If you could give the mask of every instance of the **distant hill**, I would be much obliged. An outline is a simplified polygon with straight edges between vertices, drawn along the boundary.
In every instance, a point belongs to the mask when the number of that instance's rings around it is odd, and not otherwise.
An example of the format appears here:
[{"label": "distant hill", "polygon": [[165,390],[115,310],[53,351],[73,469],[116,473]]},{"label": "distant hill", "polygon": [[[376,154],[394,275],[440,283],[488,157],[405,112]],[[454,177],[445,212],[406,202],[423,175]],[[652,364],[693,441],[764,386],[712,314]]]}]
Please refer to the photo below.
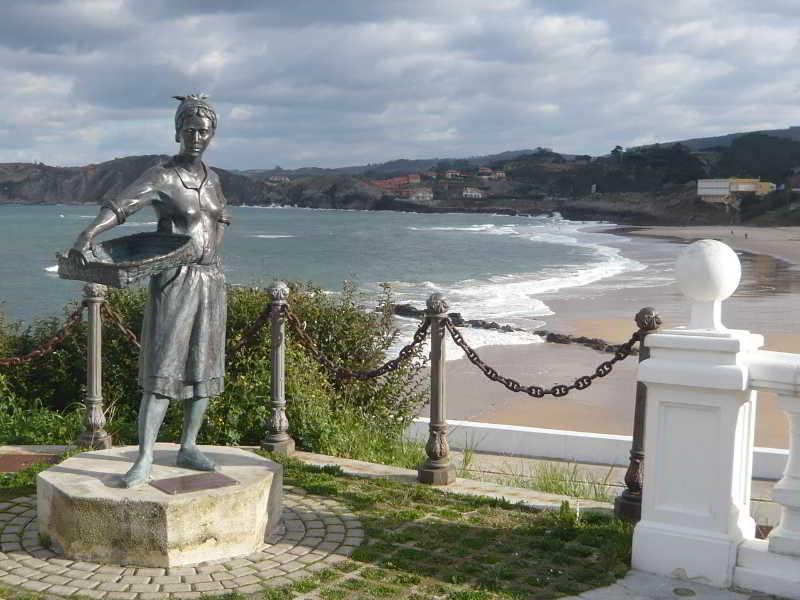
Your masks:
[{"label": "distant hill", "polygon": [[[569,218],[644,224],[724,223],[756,218],[784,222],[800,222],[800,212],[793,209],[798,196],[790,191],[793,184],[764,197],[747,199],[740,211],[722,206],[711,207],[698,199],[695,181],[707,177],[756,177],[783,186],[800,166],[800,141],[789,138],[790,133],[800,137],[800,127],[780,130],[785,136],[751,133],[691,140],[704,151],[693,151],[688,144],[668,143],[624,149],[618,146],[606,156],[568,155],[541,148],[465,158],[435,159],[400,159],[384,163],[328,169],[319,168],[236,171],[215,168],[230,205],[292,205],[308,207],[389,210],[484,212],[536,214],[557,211]],[[38,163],[0,163],[0,203],[99,203],[117,196],[145,170],[168,157],[150,155],[127,157],[80,167],[53,167]],[[439,172],[452,167],[461,171],[461,177],[426,180],[422,186],[432,190],[433,198],[414,199],[373,185],[371,179],[435,170]],[[503,180],[488,180],[479,176],[478,166],[488,166],[506,173]],[[275,183],[268,181],[270,174],[288,175],[291,181]],[[479,197],[464,194],[467,188],[480,190]]]},{"label": "distant hill", "polygon": [[[55,203],[100,203],[116,197],[147,169],[169,158],[162,155],[147,155],[126,157],[80,167],[55,167],[37,163],[12,163],[0,164],[0,203],[50,204]],[[282,203],[286,197],[262,183],[233,172],[214,167],[219,176],[229,204],[269,204],[273,202]]]},{"label": "distant hill", "polygon": [[764,134],[774,137],[783,138],[796,141],[800,141],[800,126],[793,126],[785,129],[766,130],[734,133],[718,136],[686,139],[675,142],[668,142],[668,144],[679,143],[694,151],[715,147],[729,147],[733,141],[743,136],[755,133]]},{"label": "distant hill", "polygon": [[526,149],[522,150],[507,151],[495,154],[462,158],[398,159],[382,163],[334,168],[304,167],[293,169],[282,169],[278,168],[238,171],[238,173],[260,180],[265,180],[274,175],[283,175],[292,178],[312,177],[332,175],[339,175],[362,176],[373,178],[386,178],[428,171],[442,163],[457,165],[481,166],[511,160],[521,155],[533,153],[535,150]]}]

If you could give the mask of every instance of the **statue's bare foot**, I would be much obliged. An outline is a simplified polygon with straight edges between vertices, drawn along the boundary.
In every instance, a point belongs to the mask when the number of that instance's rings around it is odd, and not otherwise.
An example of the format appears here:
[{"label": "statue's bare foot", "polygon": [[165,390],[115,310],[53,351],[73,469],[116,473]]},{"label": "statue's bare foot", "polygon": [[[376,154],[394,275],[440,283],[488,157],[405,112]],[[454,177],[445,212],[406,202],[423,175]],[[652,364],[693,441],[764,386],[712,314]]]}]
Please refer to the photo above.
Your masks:
[{"label": "statue's bare foot", "polygon": [[215,463],[201,452],[195,445],[191,447],[181,447],[178,453],[176,464],[180,467],[196,470],[205,471],[215,471],[216,467]]},{"label": "statue's bare foot", "polygon": [[138,459],[131,469],[121,478],[122,487],[131,488],[136,487],[148,481],[150,475],[152,464],[152,460],[142,459]]}]

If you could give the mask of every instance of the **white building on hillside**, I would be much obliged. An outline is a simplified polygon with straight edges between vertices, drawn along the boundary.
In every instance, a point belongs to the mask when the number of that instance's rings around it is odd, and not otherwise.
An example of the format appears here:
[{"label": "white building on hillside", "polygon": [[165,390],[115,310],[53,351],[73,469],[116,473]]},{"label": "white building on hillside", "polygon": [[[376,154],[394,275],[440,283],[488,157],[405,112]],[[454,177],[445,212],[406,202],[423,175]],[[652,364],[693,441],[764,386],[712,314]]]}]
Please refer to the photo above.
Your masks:
[{"label": "white building on hillside", "polygon": [[414,201],[421,202],[428,202],[432,201],[434,196],[432,189],[428,188],[419,188],[413,190],[410,194],[409,198]]}]

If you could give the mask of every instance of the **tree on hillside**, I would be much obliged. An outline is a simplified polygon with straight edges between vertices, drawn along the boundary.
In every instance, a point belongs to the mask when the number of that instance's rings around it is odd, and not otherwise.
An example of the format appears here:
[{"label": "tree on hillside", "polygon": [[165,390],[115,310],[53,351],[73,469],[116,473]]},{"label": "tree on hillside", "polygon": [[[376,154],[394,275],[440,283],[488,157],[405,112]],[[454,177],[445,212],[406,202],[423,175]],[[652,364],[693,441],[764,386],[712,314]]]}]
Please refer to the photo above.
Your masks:
[{"label": "tree on hillside", "polygon": [[764,180],[780,183],[791,173],[794,167],[800,165],[800,142],[759,133],[754,133],[741,136],[735,139],[729,148],[720,148],[720,158],[715,167],[714,175],[721,177],[759,177]]}]

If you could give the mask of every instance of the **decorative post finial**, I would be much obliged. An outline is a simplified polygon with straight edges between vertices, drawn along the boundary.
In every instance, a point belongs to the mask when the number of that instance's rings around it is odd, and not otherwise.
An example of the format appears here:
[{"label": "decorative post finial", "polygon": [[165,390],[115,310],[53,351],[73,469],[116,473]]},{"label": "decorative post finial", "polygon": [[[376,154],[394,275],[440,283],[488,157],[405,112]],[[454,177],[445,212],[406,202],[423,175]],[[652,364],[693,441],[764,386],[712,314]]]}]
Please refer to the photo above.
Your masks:
[{"label": "decorative post finial", "polygon": [[692,303],[691,316],[688,328],[721,331],[727,330],[721,320],[721,302],[731,296],[738,286],[741,278],[741,264],[737,255],[729,246],[716,240],[704,239],[692,243],[681,253],[676,263],[676,271],[678,286],[684,294]]},{"label": "decorative post finial", "polygon": [[282,281],[275,281],[269,289],[269,293],[272,301],[274,302],[285,303],[289,296],[290,291],[288,285]]},{"label": "decorative post finial", "polygon": [[659,328],[662,324],[662,320],[653,307],[644,307],[637,312],[635,319],[636,324],[640,330],[647,331],[653,331]]},{"label": "decorative post finial", "polygon": [[107,294],[107,286],[102,284],[94,283],[85,283],[83,290],[85,298],[98,299],[103,300]]},{"label": "decorative post finial", "polygon": [[439,314],[448,312],[449,305],[444,297],[441,293],[432,293],[426,301],[426,305],[429,311],[430,312]]}]

